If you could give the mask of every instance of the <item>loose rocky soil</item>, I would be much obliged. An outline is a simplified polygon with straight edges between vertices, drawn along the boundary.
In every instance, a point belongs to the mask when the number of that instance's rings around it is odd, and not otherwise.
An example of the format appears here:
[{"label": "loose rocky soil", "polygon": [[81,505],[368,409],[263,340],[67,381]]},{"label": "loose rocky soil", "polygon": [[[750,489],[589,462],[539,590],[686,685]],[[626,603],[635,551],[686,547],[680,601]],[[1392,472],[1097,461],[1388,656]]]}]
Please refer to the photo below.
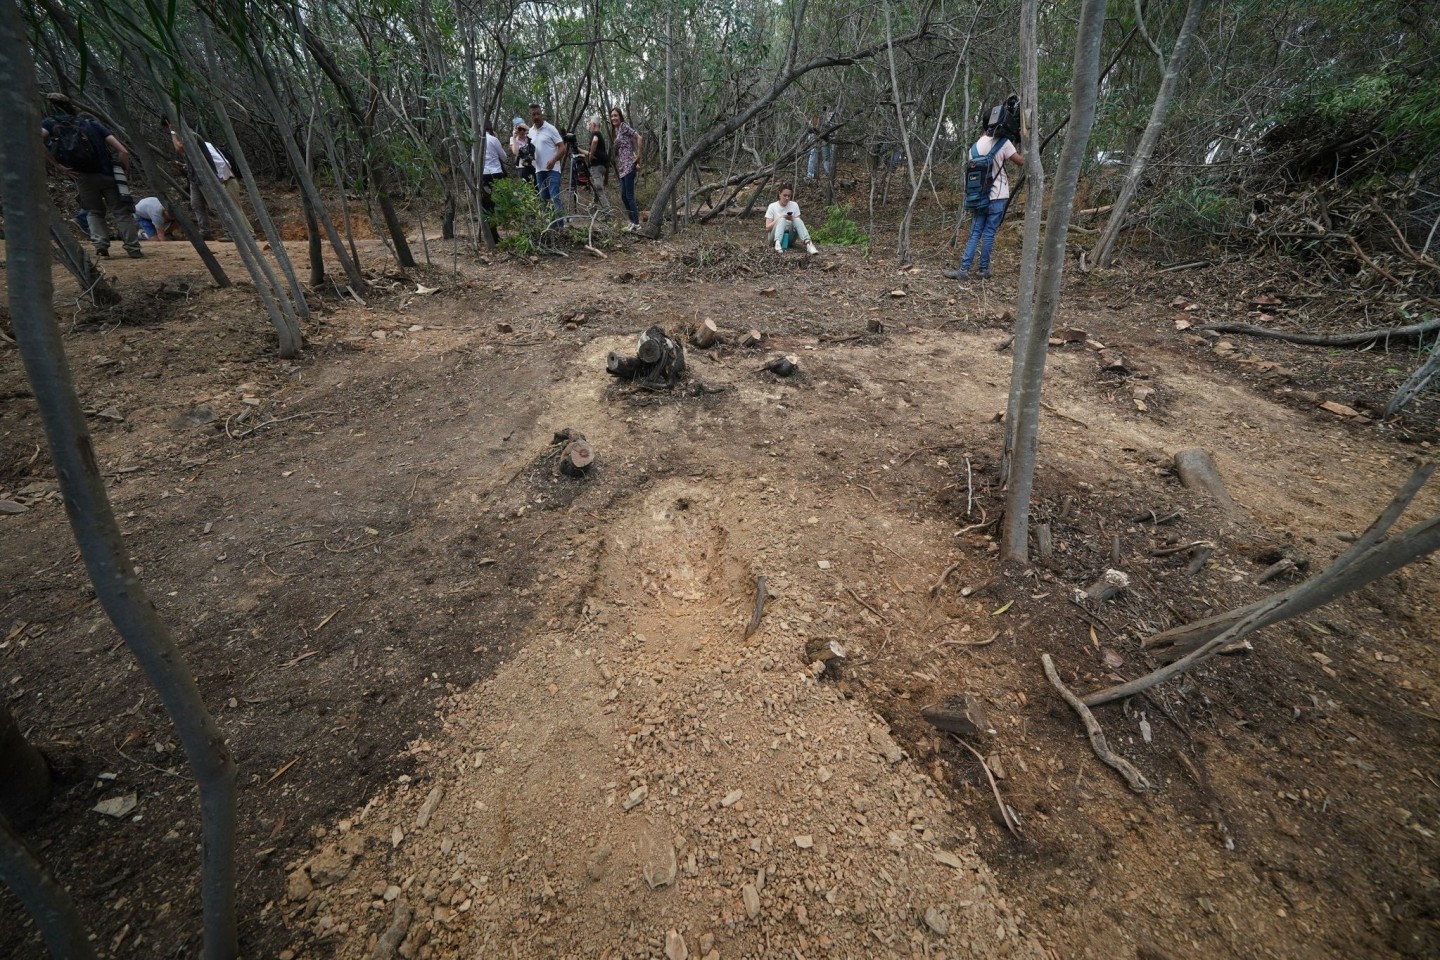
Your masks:
[{"label": "loose rocky soil", "polygon": [[[404,280],[372,243],[367,268],[385,279],[366,305],[324,297],[303,359],[279,361],[249,287],[215,291],[180,244],[150,246],[148,259],[107,264],[127,302],[109,314],[76,308],[68,281],[57,292],[71,363],[126,540],[240,762],[242,943],[252,957],[487,956],[951,957],[1432,956],[1440,951],[1437,635],[1440,581],[1433,559],[1254,640],[1255,649],[1099,714],[1113,744],[1158,786],[1138,797],[1101,764],[1038,666],[1045,651],[1082,692],[1146,670],[1141,636],[1265,594],[1256,576],[1282,555],[1320,567],[1365,526],[1418,461],[1434,457],[1435,400],[1388,426],[1374,414],[1414,357],[1300,348],[1176,327],[1256,315],[1258,295],[1285,291],[1257,265],[1159,275],[1140,270],[1071,278],[1059,327],[1081,332],[1051,348],[1035,519],[1051,524],[1055,554],[1026,572],[1002,569],[991,534],[1003,500],[996,480],[1012,280],[963,285],[940,279],[938,255],[907,272],[848,250],[777,260],[735,230],[705,229],[659,244],[630,239],[607,259],[439,263]],[[195,956],[198,930],[196,802],[169,721],[85,586],[16,351],[0,340],[0,496],[29,508],[0,518],[0,690],[7,706],[57,763],[60,793],[30,838],[72,890],[107,957]],[[754,325],[768,333],[764,350],[690,351],[697,392],[635,393],[604,376],[604,358],[653,323],[675,332],[707,316],[729,334]],[[974,738],[1022,832],[1012,837],[977,759],[920,719],[919,709],[961,691],[980,699],[995,733]],[[1234,519],[1179,486],[1168,467],[1176,449],[1209,448],[1242,510]],[[561,477],[549,440],[565,426],[584,431],[600,457],[589,479]],[[41,957],[33,928],[9,898],[0,903],[0,953]],[[1070,598],[1112,565],[1130,574],[1131,590],[1101,605]],[[1194,541],[1215,546],[1203,571],[1153,551]],[[139,805],[123,820],[92,812],[98,801],[134,795]],[[796,378],[758,372],[778,352],[798,358]],[[769,596],[758,632],[745,637],[760,576]],[[832,640],[847,654],[823,669],[814,658]],[[1099,345],[1123,354],[1123,369],[1101,370]],[[1435,512],[1440,494],[1427,490],[1408,519]]]}]

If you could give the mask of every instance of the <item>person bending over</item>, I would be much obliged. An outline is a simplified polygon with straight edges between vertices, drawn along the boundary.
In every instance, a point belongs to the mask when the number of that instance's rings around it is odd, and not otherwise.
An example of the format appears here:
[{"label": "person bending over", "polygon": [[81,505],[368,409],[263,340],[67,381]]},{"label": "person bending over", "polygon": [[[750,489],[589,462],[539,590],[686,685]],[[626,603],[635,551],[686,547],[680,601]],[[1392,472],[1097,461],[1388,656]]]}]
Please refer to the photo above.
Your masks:
[{"label": "person bending over", "polygon": [[781,184],[777,201],[771,203],[767,209],[765,223],[767,232],[776,252],[782,252],[788,244],[788,236],[793,233],[794,237],[805,244],[808,253],[814,255],[818,252],[800,215],[799,206],[792,200],[793,192],[790,184]]}]

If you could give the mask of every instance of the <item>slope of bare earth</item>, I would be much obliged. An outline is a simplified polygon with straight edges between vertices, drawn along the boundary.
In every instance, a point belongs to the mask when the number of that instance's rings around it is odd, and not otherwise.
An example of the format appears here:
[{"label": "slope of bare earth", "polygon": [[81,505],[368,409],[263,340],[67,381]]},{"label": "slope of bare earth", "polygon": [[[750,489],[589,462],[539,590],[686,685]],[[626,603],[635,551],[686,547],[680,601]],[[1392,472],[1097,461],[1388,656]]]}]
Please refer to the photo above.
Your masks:
[{"label": "slope of bare earth", "polygon": [[[126,536],[241,762],[243,941],[255,956],[1281,956],[1425,955],[1437,949],[1436,570],[1430,561],[1256,640],[1256,650],[1100,715],[1113,741],[1160,789],[1137,798],[1099,764],[1037,667],[1043,650],[1082,691],[1144,670],[1140,636],[1265,592],[1255,576],[1282,555],[1314,568],[1336,554],[1423,456],[1424,424],[1408,424],[1411,443],[1317,408],[1329,361],[1259,343],[1220,350],[1175,330],[1176,295],[1222,312],[1191,275],[1131,289],[1122,275],[1074,282],[1060,325],[1078,332],[1052,349],[1036,517],[1052,529],[1053,557],[1023,574],[1001,570],[985,526],[1001,509],[994,469],[1007,378],[1008,281],[963,288],[938,278],[938,262],[905,272],[846,251],[780,259],[713,231],[622,248],[609,258],[422,269],[423,295],[373,248],[370,269],[393,274],[364,305],[327,301],[301,361],[277,361],[248,289],[211,291],[178,244],[112,267],[128,304],[108,316],[82,311],[66,342]],[[144,957],[194,952],[195,801],[166,720],[84,587],[14,349],[0,353],[0,496],[28,509],[0,518],[0,655],[6,704],[58,760],[61,792],[32,837],[77,896],[107,955]],[[711,316],[733,342],[688,356],[697,391],[631,392],[603,375],[605,357],[652,323],[672,331]],[[974,756],[921,721],[918,709],[959,691],[976,695],[996,732],[975,739],[1023,836],[996,824],[996,796]],[[1210,448],[1242,511],[1232,518],[1177,485],[1167,468],[1175,449]],[[600,456],[590,478],[560,476],[550,435],[568,426],[585,432]],[[1132,589],[1101,606],[1069,599],[1112,565],[1130,573]],[[0,951],[38,957],[33,931],[7,900]],[[91,811],[98,800],[134,794],[138,807],[122,822]],[[778,352],[796,357],[800,374],[783,380],[758,368]],[[762,350],[737,349],[732,335],[754,325],[768,334]],[[769,596],[758,631],[745,637],[760,576]],[[1215,550],[1203,570],[1186,573],[1191,541]],[[830,640],[847,654],[823,671],[812,664]],[[1440,504],[1428,491],[1411,516]]]}]

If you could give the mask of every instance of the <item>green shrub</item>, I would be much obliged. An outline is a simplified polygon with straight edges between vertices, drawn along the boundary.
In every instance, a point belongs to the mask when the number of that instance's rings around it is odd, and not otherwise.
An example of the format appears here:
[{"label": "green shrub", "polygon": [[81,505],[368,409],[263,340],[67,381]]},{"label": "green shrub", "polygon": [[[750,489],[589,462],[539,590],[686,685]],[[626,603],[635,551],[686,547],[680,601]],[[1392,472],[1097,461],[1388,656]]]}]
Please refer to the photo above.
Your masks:
[{"label": "green shrub", "polygon": [[861,230],[851,216],[851,208],[849,204],[827,206],[826,211],[827,218],[824,225],[812,232],[812,238],[815,242],[830,245],[866,245],[869,241],[868,235]]},{"label": "green shrub", "polygon": [[1154,219],[1165,226],[1165,232],[1173,236],[1180,232],[1226,233],[1241,223],[1244,207],[1237,199],[1208,186],[1173,187],[1162,196],[1156,206]]},{"label": "green shrub", "polygon": [[532,183],[509,177],[494,182],[492,188],[495,207],[495,225],[504,237],[498,245],[500,249],[524,255],[539,249],[541,236],[554,218],[554,207],[542,201]]}]

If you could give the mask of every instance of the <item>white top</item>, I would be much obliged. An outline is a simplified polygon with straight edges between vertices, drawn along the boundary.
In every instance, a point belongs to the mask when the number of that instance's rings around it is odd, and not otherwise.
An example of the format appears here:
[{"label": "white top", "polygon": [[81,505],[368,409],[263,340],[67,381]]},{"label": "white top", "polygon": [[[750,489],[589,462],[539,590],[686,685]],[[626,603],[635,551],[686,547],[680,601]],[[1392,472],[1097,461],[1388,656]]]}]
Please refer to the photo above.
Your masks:
[{"label": "white top", "polygon": [[164,208],[160,199],[152,196],[143,199],[135,203],[135,211],[138,216],[150,221],[158,230],[164,227]]},{"label": "white top", "polygon": [[536,166],[538,170],[546,170],[556,155],[560,146],[563,142],[563,138],[558,129],[545,120],[540,124],[531,126],[529,133],[531,143],[535,146],[536,154]]},{"label": "white top", "polygon": [[485,149],[482,173],[486,175],[503,174],[504,147],[495,135],[487,133],[485,137]]},{"label": "white top", "polygon": [[[1007,139],[1004,145],[994,154],[993,163],[996,172],[991,185],[990,200],[1008,199],[1011,193],[1004,163],[1018,152],[1014,144]],[[985,135],[976,142],[974,149],[979,156],[983,156],[991,150],[997,138]]]},{"label": "white top", "polygon": [[235,175],[228,161],[220,151],[211,142],[206,142],[205,146],[215,167],[217,175],[222,182],[232,179]]},{"label": "white top", "polygon": [[766,221],[773,221],[783,219],[786,214],[794,214],[796,219],[800,219],[800,211],[797,203],[792,199],[788,204],[783,206],[777,201],[771,203],[767,209],[765,215]]}]

